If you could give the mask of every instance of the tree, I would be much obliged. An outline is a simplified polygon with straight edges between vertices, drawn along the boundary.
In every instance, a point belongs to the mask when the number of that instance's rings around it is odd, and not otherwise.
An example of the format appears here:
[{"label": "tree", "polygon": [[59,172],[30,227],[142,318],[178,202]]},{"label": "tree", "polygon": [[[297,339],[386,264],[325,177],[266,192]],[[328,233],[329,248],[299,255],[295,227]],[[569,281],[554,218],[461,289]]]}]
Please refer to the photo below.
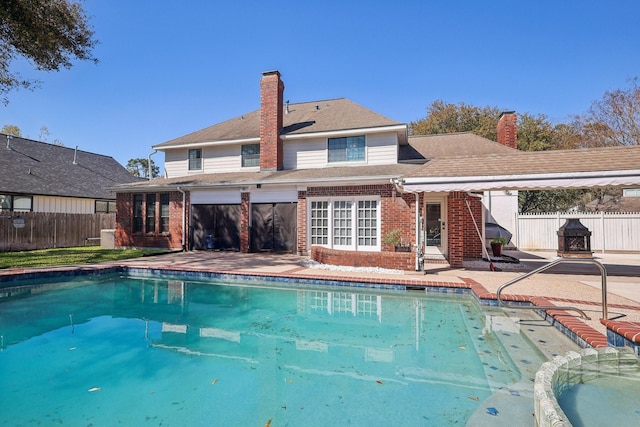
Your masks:
[{"label": "tree", "polygon": [[18,137],[22,137],[21,131],[19,127],[15,125],[14,125],[6,124],[8,125],[4,125],[0,132],[1,133]]},{"label": "tree", "polygon": [[[128,161],[126,168],[129,172],[138,177],[149,178],[148,159],[142,158],[135,158]],[[159,176],[159,167],[155,165],[153,160],[151,160],[151,178],[155,178]]]},{"label": "tree", "polygon": [[638,86],[638,78],[630,79],[630,87],[606,92],[601,100],[593,102],[589,110],[586,114],[576,117],[572,124],[582,137],[582,147],[620,146],[640,145],[640,86]]},{"label": "tree", "polygon": [[18,58],[24,58],[31,62],[38,71],[59,71],[61,67],[71,68],[73,59],[97,61],[92,55],[92,50],[97,43],[82,6],[77,1],[69,0],[3,0],[0,10],[0,98],[6,106],[8,102],[7,92],[19,88],[32,88],[38,85],[38,80],[23,79],[19,73],[10,70],[11,63]]},{"label": "tree", "polygon": [[468,105],[464,103],[454,104],[448,104],[441,100],[436,100],[427,109],[427,114],[425,118],[410,123],[409,127],[412,135],[423,135],[462,132],[471,132],[475,134],[496,141],[497,137],[496,125],[501,111],[495,107],[479,107]]}]

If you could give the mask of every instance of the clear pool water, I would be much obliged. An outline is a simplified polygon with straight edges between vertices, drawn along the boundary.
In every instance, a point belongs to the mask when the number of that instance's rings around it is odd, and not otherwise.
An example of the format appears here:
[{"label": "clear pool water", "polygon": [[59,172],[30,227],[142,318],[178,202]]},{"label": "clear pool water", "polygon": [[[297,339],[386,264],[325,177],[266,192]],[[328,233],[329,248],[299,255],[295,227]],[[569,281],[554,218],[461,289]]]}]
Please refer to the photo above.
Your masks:
[{"label": "clear pool water", "polygon": [[[90,281],[82,279],[36,289],[31,294],[0,299],[0,425],[44,425],[105,426],[125,425],[200,426],[315,426],[464,425],[488,396],[520,380],[522,376],[475,301],[469,296],[429,296],[419,292],[359,291],[352,288],[280,287],[253,283],[249,285],[112,276]],[[521,354],[535,354],[535,348],[520,348]]]},{"label": "clear pool water", "polygon": [[626,376],[610,375],[603,375],[598,378],[589,380],[584,383],[575,384],[562,393],[558,400],[561,407],[574,427],[597,427],[609,425],[624,426],[640,425],[640,379],[637,373]]}]

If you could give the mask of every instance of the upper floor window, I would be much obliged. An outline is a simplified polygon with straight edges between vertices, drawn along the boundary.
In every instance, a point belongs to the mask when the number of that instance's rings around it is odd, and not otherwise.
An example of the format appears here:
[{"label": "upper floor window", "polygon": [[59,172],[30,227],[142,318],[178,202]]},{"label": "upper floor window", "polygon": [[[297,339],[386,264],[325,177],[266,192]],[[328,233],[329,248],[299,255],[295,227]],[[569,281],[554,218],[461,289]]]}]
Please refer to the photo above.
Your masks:
[{"label": "upper floor window", "polygon": [[247,145],[242,145],[241,150],[242,163],[242,167],[252,167],[260,165],[260,144],[251,144]]},{"label": "upper floor window", "polygon": [[29,212],[33,211],[33,200],[32,196],[20,195],[4,195],[0,194],[0,211]]},{"label": "upper floor window", "polygon": [[191,171],[198,170],[202,170],[202,149],[189,149],[188,156],[188,170]]},{"label": "upper floor window", "polygon": [[115,213],[116,211],[116,203],[115,201],[105,200],[96,200],[95,203],[95,213]]},{"label": "upper floor window", "polygon": [[361,161],[365,161],[365,136],[352,136],[354,137],[333,138],[329,138],[328,143],[328,162],[340,162]]}]

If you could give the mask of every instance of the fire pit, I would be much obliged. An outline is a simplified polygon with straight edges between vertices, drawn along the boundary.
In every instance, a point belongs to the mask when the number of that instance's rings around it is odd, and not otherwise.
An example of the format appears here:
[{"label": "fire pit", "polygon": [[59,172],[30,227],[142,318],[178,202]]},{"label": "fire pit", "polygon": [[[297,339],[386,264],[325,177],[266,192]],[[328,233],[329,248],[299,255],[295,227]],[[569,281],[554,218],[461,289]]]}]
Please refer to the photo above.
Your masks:
[{"label": "fire pit", "polygon": [[592,258],[593,254],[591,250],[590,239],[592,233],[576,217],[572,219],[567,219],[564,225],[557,231],[558,239],[558,249],[557,256],[562,257],[587,258]]}]

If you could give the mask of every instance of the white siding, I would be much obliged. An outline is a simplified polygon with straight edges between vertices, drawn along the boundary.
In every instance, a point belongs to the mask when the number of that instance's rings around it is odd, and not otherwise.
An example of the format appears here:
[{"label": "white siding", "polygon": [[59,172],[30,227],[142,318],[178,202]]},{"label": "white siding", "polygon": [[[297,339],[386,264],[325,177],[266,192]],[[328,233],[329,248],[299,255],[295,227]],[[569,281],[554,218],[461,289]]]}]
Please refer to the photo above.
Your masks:
[{"label": "white siding", "polygon": [[48,196],[33,196],[33,212],[62,213],[85,214],[92,214],[95,210],[95,199],[86,199],[66,197]]},{"label": "white siding", "polygon": [[[317,139],[287,140],[284,143],[284,169],[305,169],[322,168],[330,166],[344,166],[350,163],[330,164],[327,161],[327,150],[328,138],[319,138]],[[387,133],[379,133],[366,135],[366,164],[370,165],[391,164],[397,163],[397,135],[394,131]],[[359,162],[358,165],[364,164]]]},{"label": "white siding", "polygon": [[207,147],[202,148],[202,157],[203,171],[188,171],[188,148],[182,149],[167,150],[165,153],[165,168],[168,178],[197,174],[208,173],[233,172],[259,170],[259,167],[245,168],[241,168],[241,144],[235,144],[231,145],[226,145]]},{"label": "white siding", "polygon": [[320,139],[288,140],[284,142],[283,149],[283,163],[285,169],[303,169],[322,168],[327,166],[327,138]]},{"label": "white siding", "polygon": [[191,204],[238,204],[241,202],[240,189],[221,189],[219,190],[194,190],[190,192],[190,198]]},{"label": "white siding", "polygon": [[297,188],[294,186],[278,186],[276,187],[272,187],[257,189],[252,189],[250,197],[251,203],[266,203],[289,202],[297,202]]},{"label": "white siding", "polygon": [[397,163],[397,154],[398,150],[397,145],[397,137],[396,133],[383,133],[377,134],[367,135],[366,139],[367,153],[367,164],[370,165],[392,164]]},{"label": "white siding", "polygon": [[177,177],[187,175],[187,150],[167,150],[165,153],[165,170],[168,178]]}]

